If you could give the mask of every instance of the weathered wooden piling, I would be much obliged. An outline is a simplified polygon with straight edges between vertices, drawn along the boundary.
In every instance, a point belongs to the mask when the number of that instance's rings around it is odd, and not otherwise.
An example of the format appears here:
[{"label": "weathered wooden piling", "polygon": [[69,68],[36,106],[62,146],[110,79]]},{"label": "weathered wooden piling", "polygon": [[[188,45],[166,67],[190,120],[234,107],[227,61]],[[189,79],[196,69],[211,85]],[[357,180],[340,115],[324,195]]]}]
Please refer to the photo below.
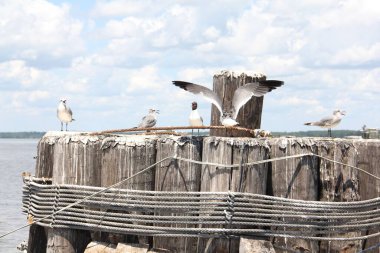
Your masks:
[{"label": "weathered wooden piling", "polygon": [[[221,99],[223,103],[223,109],[230,111],[232,104],[232,100],[235,90],[244,84],[256,81],[265,80],[267,78],[263,75],[250,76],[244,73],[236,75],[232,72],[224,71],[220,74],[213,75],[213,90]],[[237,119],[237,121],[241,127],[252,129],[259,129],[261,124],[261,117],[263,105],[263,97],[252,97],[240,110]],[[243,136],[249,137],[250,136],[246,133],[229,130],[210,129],[210,136],[244,137]],[[211,125],[221,125],[220,120],[220,112],[213,104],[211,115]]]},{"label": "weathered wooden piling", "polygon": [[[268,190],[271,195],[281,197],[295,199],[317,201],[319,192],[318,183],[319,183],[318,170],[318,158],[306,156],[307,157],[295,158],[291,158],[278,161],[274,161],[271,165],[271,184]],[[271,158],[287,157],[295,155],[310,153],[316,153],[317,147],[315,143],[309,139],[296,139],[281,138],[271,140]],[[276,238],[275,243],[277,245],[295,250],[310,252],[318,252],[318,243],[301,239],[292,239]],[[284,218],[284,221],[291,222],[290,218]],[[281,252],[279,249],[277,252]]]},{"label": "weathered wooden piling", "polygon": [[[201,165],[196,164],[183,161],[169,159],[156,167],[155,182],[155,191],[169,191],[174,192],[178,191],[183,192],[197,192],[200,188],[200,181]],[[175,156],[196,161],[200,161],[202,156],[202,138],[198,137],[182,136],[184,137],[172,136],[162,136],[157,142],[157,156],[156,160],[159,161],[167,157]],[[196,252],[197,248],[197,238],[171,237],[154,237],[153,246],[156,248],[163,248],[171,251],[172,252]],[[168,215],[173,215],[169,209],[165,214]],[[196,227],[193,225],[183,225],[186,227]],[[157,215],[163,213],[157,212]]]},{"label": "weathered wooden piling", "polygon": [[[166,157],[173,156],[199,161],[223,164],[242,164],[255,161],[307,153],[313,153],[329,159],[356,166],[379,177],[380,173],[380,140],[361,140],[318,138],[263,138],[259,139],[247,138],[210,137],[139,136],[99,135],[94,136],[83,133],[61,133],[52,132],[43,137],[38,146],[38,155],[35,174],[41,177],[53,177],[53,183],[65,183],[98,186],[107,186],[120,181]],[[290,158],[265,164],[229,168],[195,164],[183,161],[168,160],[148,172],[129,181],[120,188],[163,191],[175,191],[250,192],[285,197],[295,199],[346,202],[380,197],[380,182],[372,177],[352,168],[313,156],[308,156],[301,158]],[[150,247],[165,248],[172,252],[238,252],[254,245],[256,252],[273,252],[270,242],[277,246],[294,250],[316,252],[356,252],[361,248],[365,249],[379,243],[379,238],[350,242],[313,242],[300,239],[262,238],[245,237],[241,239],[231,238],[226,233],[225,238],[217,239],[196,238],[192,239],[156,237],[151,241],[147,240]],[[33,225],[30,232],[29,252],[44,252],[44,245],[48,252],[79,252],[89,240],[89,233],[82,230],[62,229],[48,229],[48,239],[44,243],[45,228]],[[372,234],[380,229],[372,229],[367,231],[347,233],[347,236]],[[135,236],[140,243],[145,243],[142,236]],[[127,241],[134,237],[122,237]],[[278,248],[275,252],[287,252]],[[291,223],[291,219],[286,217],[286,222]],[[43,246],[36,246],[38,240]],[[229,228],[228,222],[222,227]],[[304,230],[313,234],[314,230]],[[229,214],[233,218],[233,209]],[[331,234],[325,236],[338,236]]]},{"label": "weathered wooden piling", "polygon": [[[251,166],[243,166],[238,169],[205,165],[202,167],[201,184],[201,191],[220,192],[236,191],[263,194],[266,193],[267,174],[268,172],[266,164]],[[203,144],[203,161],[208,162],[222,164],[242,164],[255,161],[264,160],[268,157],[268,143],[259,139],[243,138],[238,138],[234,139],[223,137],[205,137]],[[214,239],[216,238],[202,239],[199,242],[199,252],[227,252],[231,253],[235,252],[239,252],[239,239],[235,238],[230,238],[226,235],[227,239]],[[229,228],[228,223],[225,228]],[[233,220],[233,213],[231,212],[232,218]]]},{"label": "weathered wooden piling", "polygon": [[[51,141],[54,141],[54,151],[51,158],[53,162],[52,184],[68,184],[85,185],[100,186],[100,142],[98,141],[98,137],[85,136],[75,135],[65,135],[60,138],[56,138],[56,136],[51,136]],[[48,229],[47,248],[47,253],[56,253],[60,252],[65,253],[70,253],[83,252],[87,245],[91,240],[91,231],[65,228]]]},{"label": "weathered wooden piling", "polygon": [[[140,135],[127,135],[123,136],[110,136],[102,140],[101,151],[102,156],[101,161],[101,187],[107,187],[126,179],[155,163],[156,159],[156,146],[157,136],[152,135],[148,136]],[[132,178],[125,183],[119,186],[122,189],[143,190],[150,191],[154,190],[154,179],[155,171],[151,170]],[[138,236],[119,234],[114,234],[104,233],[103,236],[111,242],[115,244],[119,242],[149,244],[151,238],[144,236]],[[115,198],[117,198],[119,194],[115,194]]]}]

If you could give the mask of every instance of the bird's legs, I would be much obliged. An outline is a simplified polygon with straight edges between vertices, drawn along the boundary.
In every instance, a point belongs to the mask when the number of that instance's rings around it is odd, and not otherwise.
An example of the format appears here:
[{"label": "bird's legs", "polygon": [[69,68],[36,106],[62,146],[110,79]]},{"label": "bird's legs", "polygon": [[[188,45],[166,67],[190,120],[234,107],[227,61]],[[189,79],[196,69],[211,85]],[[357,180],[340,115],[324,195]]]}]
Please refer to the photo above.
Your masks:
[{"label": "bird's legs", "polygon": [[61,131],[63,131],[63,122],[61,122]]},{"label": "bird's legs", "polygon": [[66,132],[67,130],[68,122],[67,124],[66,122]]},{"label": "bird's legs", "polygon": [[329,127],[328,132],[328,136],[331,137],[332,137],[331,127],[330,129]]}]

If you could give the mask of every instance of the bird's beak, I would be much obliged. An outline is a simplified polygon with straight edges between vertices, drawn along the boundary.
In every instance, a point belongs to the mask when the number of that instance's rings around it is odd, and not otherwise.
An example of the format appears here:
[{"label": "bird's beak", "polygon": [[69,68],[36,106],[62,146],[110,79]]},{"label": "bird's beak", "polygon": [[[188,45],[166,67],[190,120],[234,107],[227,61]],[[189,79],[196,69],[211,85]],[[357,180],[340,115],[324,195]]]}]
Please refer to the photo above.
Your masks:
[{"label": "bird's beak", "polygon": [[159,110],[155,110],[157,114],[158,113],[159,115]]},{"label": "bird's beak", "polygon": [[342,116],[343,115],[346,115],[346,111],[341,111]]}]

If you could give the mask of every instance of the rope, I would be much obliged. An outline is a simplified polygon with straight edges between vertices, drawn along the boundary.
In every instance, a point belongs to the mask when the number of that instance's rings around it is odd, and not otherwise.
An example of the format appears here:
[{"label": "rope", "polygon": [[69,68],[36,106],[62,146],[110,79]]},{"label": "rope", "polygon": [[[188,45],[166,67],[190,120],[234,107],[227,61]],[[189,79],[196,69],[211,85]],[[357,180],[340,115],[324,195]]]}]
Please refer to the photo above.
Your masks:
[{"label": "rope", "polygon": [[[24,190],[23,207],[24,211],[33,214],[35,218],[31,223],[9,232],[0,236],[2,238],[12,233],[36,223],[43,226],[78,228],[85,229],[103,229],[112,231],[137,233],[152,235],[168,236],[174,232],[176,236],[194,236],[215,237],[219,236],[230,237],[251,234],[262,236],[271,236],[317,240],[361,240],[380,235],[380,232],[363,236],[358,236],[349,238],[339,237],[321,237],[316,235],[338,234],[371,228],[378,228],[380,224],[378,213],[380,204],[380,198],[363,201],[349,202],[327,202],[295,200],[265,195],[236,192],[163,192],[114,189],[127,181],[153,168],[166,160],[171,159],[200,164],[222,167],[233,167],[247,166],[287,159],[298,158],[306,156],[315,156],[365,172],[359,168],[345,164],[311,153],[307,153],[240,164],[227,165],[198,161],[176,157],[167,157],[149,166],[143,170],[115,184],[105,188],[73,185],[45,185],[32,182],[35,178],[31,177],[24,181]],[[231,227],[235,225],[281,227],[283,230],[241,229]],[[176,222],[180,226],[185,224],[187,228],[160,227],[156,224],[166,224],[171,225]],[[144,214],[119,214],[118,210],[137,212],[138,210]],[[132,222],[151,223],[156,225],[146,226],[132,224]],[[204,225],[220,225],[226,228],[205,228]],[[110,194],[117,194],[119,198],[110,200]],[[298,228],[299,232],[292,230],[284,230],[286,228]],[[188,228],[187,225],[202,226],[197,228],[192,227]],[[105,216],[102,209],[107,209]],[[87,209],[94,208],[100,211]],[[167,213],[171,215],[161,215]],[[101,193],[105,193],[97,197]]]},{"label": "rope", "polygon": [[30,223],[26,225],[22,226],[4,234],[0,235],[0,239],[6,236],[22,229],[30,226],[35,223],[40,222],[48,218],[53,216],[53,215],[63,211],[73,206],[77,205],[90,198],[98,194],[106,191],[111,188],[114,188],[120,185],[134,177],[143,173],[144,173],[157,165],[170,158],[172,157],[167,157],[153,164],[129,177],[124,179],[121,181],[101,190],[97,192],[73,203],[63,208],[58,210],[52,214],[45,216]]},{"label": "rope", "polygon": [[248,133],[255,137],[260,135],[261,134],[259,129],[251,129],[240,127],[236,127],[214,126],[173,126],[171,127],[163,127],[141,128],[136,128],[138,127],[124,129],[120,129],[110,130],[95,132],[90,133],[90,135],[100,135],[114,133],[132,132],[145,131],[151,131],[170,130],[181,130],[202,129],[215,129],[230,130],[234,130]]}]

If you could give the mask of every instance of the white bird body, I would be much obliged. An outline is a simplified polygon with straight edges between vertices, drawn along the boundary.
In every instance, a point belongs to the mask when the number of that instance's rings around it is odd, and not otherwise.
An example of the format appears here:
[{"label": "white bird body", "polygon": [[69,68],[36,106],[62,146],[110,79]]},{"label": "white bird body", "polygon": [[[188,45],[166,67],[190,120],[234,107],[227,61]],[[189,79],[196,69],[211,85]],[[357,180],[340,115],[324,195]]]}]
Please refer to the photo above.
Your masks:
[{"label": "white bird body", "polygon": [[57,111],[57,116],[59,119],[61,121],[65,123],[66,123],[72,122],[72,114],[71,110],[66,104],[61,101],[58,106]]},{"label": "white bird body", "polygon": [[149,128],[155,126],[155,125],[157,121],[157,113],[159,113],[159,110],[150,109],[148,115],[147,115],[142,118],[142,122],[140,123],[138,127],[141,128]]},{"label": "white bird body", "polygon": [[333,128],[335,127],[341,122],[342,118],[346,113],[345,111],[339,110],[335,110],[332,116],[325,117],[320,120],[315,122],[311,122],[305,123],[305,125],[318,126],[322,128]]},{"label": "white bird body", "polygon": [[328,133],[330,137],[332,136],[331,132],[331,128],[333,128],[335,127],[341,122],[342,118],[346,113],[345,111],[341,110],[335,110],[332,116],[329,116],[325,117],[318,121],[314,122],[308,122],[303,124],[311,126],[317,126],[322,128],[326,128],[328,129]]},{"label": "white bird body", "polygon": [[232,101],[232,106],[231,111],[227,112],[222,110],[222,101],[215,92],[206,87],[197,84],[181,81],[173,81],[174,85],[179,87],[194,94],[203,96],[207,100],[216,106],[219,111],[221,116],[220,120],[223,126],[234,126],[239,124],[236,121],[240,108],[250,100],[252,96],[260,97],[272,90],[282,85],[284,83],[281,81],[269,80],[267,81],[263,81],[251,83],[248,83],[243,86],[239,87],[235,92]]},{"label": "white bird body", "polygon": [[239,123],[235,120],[231,118],[225,118],[221,117],[221,121],[222,125],[229,127],[238,125]]},{"label": "white bird body", "polygon": [[197,109],[193,110],[192,110],[189,117],[189,122],[190,126],[203,126],[203,120],[199,113]]},{"label": "white bird body", "polygon": [[72,111],[68,105],[66,103],[66,99],[61,99],[57,109],[57,116],[58,118],[61,122],[61,131],[63,131],[63,123],[67,124],[66,125],[66,132],[67,130],[67,125],[74,120],[72,115],[73,115]]}]

